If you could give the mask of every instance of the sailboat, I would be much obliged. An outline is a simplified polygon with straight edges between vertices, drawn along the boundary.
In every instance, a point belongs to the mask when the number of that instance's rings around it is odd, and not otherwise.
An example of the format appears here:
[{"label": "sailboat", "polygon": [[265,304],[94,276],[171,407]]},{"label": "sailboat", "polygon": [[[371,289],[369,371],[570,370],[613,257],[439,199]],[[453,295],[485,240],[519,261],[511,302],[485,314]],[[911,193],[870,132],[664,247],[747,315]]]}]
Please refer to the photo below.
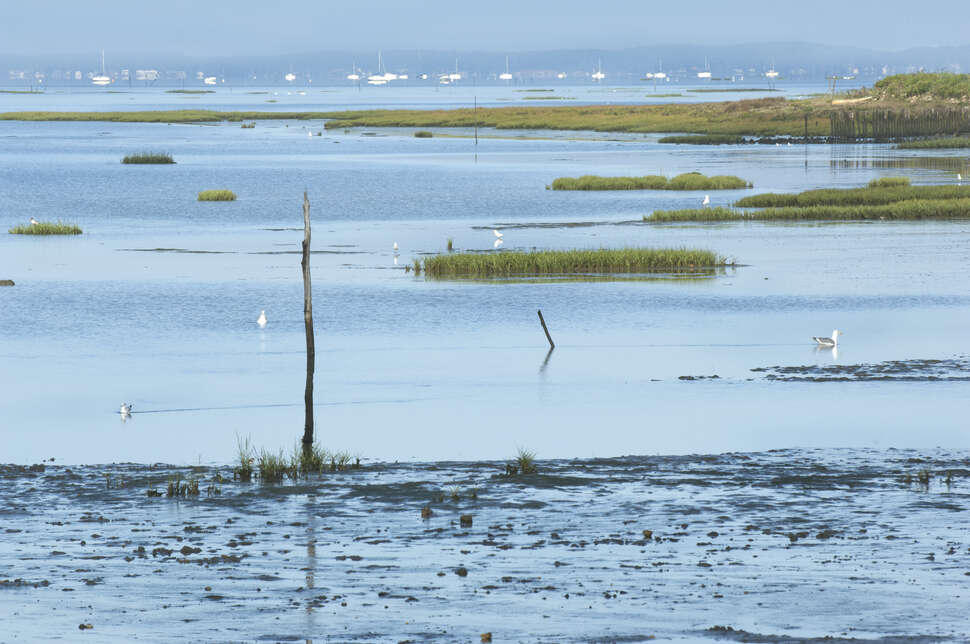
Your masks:
[{"label": "sailboat", "polygon": [[104,54],[104,50],[101,50],[101,71],[100,75],[93,76],[91,80],[94,85],[99,86],[108,86],[111,82],[111,78],[106,75],[105,71]]},{"label": "sailboat", "polygon": [[712,76],[709,67],[708,59],[705,56],[705,71],[697,73],[697,78],[704,80],[711,80]]},{"label": "sailboat", "polygon": [[598,65],[598,70],[592,74],[591,78],[595,81],[600,81],[606,78],[602,71],[601,60],[599,58]]},{"label": "sailboat", "polygon": [[361,77],[356,67],[356,62],[354,61],[352,68],[352,72],[346,76],[347,79],[353,81],[359,81]]},{"label": "sailboat", "polygon": [[399,78],[397,74],[386,72],[382,58],[382,52],[378,51],[378,73],[368,76],[367,83],[374,85],[384,85],[391,81]]},{"label": "sailboat", "polygon": [[499,77],[500,80],[510,81],[513,77],[509,70],[509,58],[510,57],[506,56],[506,69],[505,73],[500,74]]}]

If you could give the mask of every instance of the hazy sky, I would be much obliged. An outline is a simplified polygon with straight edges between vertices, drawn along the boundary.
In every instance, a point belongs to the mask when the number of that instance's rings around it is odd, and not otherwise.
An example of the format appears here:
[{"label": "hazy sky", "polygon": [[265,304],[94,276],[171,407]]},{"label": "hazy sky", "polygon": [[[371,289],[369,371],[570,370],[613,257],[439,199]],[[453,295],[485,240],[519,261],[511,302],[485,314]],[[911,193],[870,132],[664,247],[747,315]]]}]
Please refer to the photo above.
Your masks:
[{"label": "hazy sky", "polygon": [[155,3],[141,0],[4,0],[0,5],[0,53],[31,55],[96,51],[180,53],[190,55],[278,54],[333,50],[370,51],[377,49],[409,49],[515,51],[586,48],[614,49],[655,44],[734,44],[758,42],[801,41],[891,50],[922,46],[970,44],[970,2],[947,0],[922,4],[892,0],[818,0],[814,2],[697,0],[672,1],[622,0],[428,0],[412,2],[397,0],[169,0]]}]

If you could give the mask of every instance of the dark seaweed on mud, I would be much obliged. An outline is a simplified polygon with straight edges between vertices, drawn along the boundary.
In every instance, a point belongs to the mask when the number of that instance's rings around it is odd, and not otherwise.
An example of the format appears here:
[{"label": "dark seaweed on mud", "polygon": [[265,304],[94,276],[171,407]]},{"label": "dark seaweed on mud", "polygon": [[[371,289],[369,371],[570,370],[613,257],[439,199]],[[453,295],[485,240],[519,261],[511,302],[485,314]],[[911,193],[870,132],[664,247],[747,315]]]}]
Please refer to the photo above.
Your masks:
[{"label": "dark seaweed on mud", "polygon": [[970,381],[970,360],[963,356],[949,359],[917,359],[888,361],[877,363],[842,365],[823,365],[777,366],[753,368],[751,372],[765,373],[765,379],[789,382],[888,381]]}]

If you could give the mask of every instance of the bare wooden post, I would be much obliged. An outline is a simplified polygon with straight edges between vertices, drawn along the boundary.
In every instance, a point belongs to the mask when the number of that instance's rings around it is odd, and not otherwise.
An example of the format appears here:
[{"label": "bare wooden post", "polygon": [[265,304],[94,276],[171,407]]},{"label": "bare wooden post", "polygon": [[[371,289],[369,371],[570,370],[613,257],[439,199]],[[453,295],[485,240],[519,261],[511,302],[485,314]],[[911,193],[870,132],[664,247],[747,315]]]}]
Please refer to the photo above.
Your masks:
[{"label": "bare wooden post", "polygon": [[306,376],[305,399],[305,424],[302,445],[304,452],[311,451],[314,440],[313,413],[313,380],[315,364],[315,358],[314,337],[312,315],[312,295],[310,269],[309,263],[311,235],[310,218],[310,204],[305,190],[303,203],[304,225],[304,239],[302,245],[302,269],[304,288],[304,311],[306,342]]},{"label": "bare wooden post", "polygon": [[537,311],[539,319],[548,341],[550,345],[550,350],[556,347],[548,330],[542,314],[540,309]]}]

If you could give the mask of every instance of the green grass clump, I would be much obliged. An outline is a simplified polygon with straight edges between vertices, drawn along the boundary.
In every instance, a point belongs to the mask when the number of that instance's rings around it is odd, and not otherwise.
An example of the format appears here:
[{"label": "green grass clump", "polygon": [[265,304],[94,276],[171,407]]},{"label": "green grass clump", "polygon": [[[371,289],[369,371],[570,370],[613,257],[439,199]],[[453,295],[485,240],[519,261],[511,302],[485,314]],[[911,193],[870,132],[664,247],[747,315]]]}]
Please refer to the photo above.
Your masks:
[{"label": "green grass clump", "polygon": [[901,142],[894,146],[898,149],[961,149],[970,148],[970,137],[951,137],[916,140]]},{"label": "green grass clump", "polygon": [[916,199],[877,205],[827,205],[771,207],[760,210],[743,211],[726,208],[710,208],[658,211],[643,217],[644,221],[651,223],[680,222],[743,221],[837,221],[951,219],[965,219],[970,217],[970,198],[962,199]]},{"label": "green grass clump", "polygon": [[534,474],[538,472],[535,458],[536,454],[534,451],[519,447],[516,455],[510,462],[506,464],[506,475],[510,476]]},{"label": "green grass clump", "polygon": [[257,461],[257,465],[260,478],[263,482],[277,483],[282,481],[285,476],[289,475],[293,472],[290,461],[284,455],[281,449],[277,454],[264,450],[260,451]]},{"label": "green grass clump", "polygon": [[667,136],[659,139],[659,143],[670,144],[695,144],[702,145],[742,144],[747,142],[744,136],[737,135],[719,134],[699,135],[693,135]]},{"label": "green grass clump", "polygon": [[576,178],[556,178],[549,187],[553,190],[713,190],[751,188],[752,184],[738,177],[722,175],[707,177],[698,173],[685,173],[669,179],[659,175],[649,175],[641,177],[603,177],[592,175],[586,175]]},{"label": "green grass clump", "polygon": [[862,205],[873,206],[913,200],[958,200],[970,198],[970,186],[960,185],[913,186],[901,184],[846,189],[825,189],[811,190],[800,193],[768,193],[740,198],[734,205],[739,208],[798,207],[840,205],[845,206]]},{"label": "green grass clump", "polygon": [[122,160],[122,164],[174,164],[175,162],[171,155],[167,153],[149,152],[144,152],[124,156]]},{"label": "green grass clump", "polygon": [[905,186],[910,186],[912,181],[907,177],[881,177],[883,178],[872,179],[867,185],[868,188],[883,188]]},{"label": "green grass clump", "polygon": [[432,138],[434,134],[430,131],[424,130],[419,130],[414,132],[414,138]]},{"label": "green grass clump", "polygon": [[243,482],[247,482],[251,481],[253,470],[253,465],[255,461],[254,450],[248,437],[244,440],[237,435],[237,445],[238,453],[237,458],[238,464],[234,469],[234,477]]},{"label": "green grass clump", "polygon": [[213,189],[211,190],[206,190],[198,192],[198,201],[232,201],[236,200],[236,195],[231,190],[221,189]]},{"label": "green grass clump", "polygon": [[75,235],[82,234],[82,229],[75,224],[69,224],[58,221],[59,222],[39,222],[35,224],[18,225],[8,230],[8,234],[39,235]]},{"label": "green grass clump", "polygon": [[249,123],[242,123],[240,127],[243,129],[253,129],[257,126],[255,122],[251,122]]},{"label": "green grass clump", "polygon": [[681,248],[627,248],[615,249],[517,252],[513,251],[485,253],[455,253],[424,258],[423,266],[414,268],[417,275],[422,267],[428,277],[439,279],[446,278],[483,278],[528,275],[609,273],[614,274],[660,273],[700,270],[726,265],[725,259],[711,251]]}]

